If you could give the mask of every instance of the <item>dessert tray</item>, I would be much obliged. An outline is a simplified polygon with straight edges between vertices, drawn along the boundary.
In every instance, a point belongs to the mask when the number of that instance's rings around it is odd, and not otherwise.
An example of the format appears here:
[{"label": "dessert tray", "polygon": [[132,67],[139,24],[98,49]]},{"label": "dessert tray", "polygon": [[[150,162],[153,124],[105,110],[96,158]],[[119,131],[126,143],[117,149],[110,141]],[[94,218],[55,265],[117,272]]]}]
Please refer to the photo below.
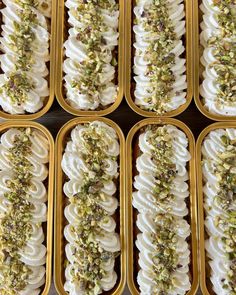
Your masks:
[{"label": "dessert tray", "polygon": [[236,4],[235,0],[57,0],[2,0],[0,4],[0,238],[0,295],[119,295],[123,294],[158,295],[236,295],[236,70]]}]

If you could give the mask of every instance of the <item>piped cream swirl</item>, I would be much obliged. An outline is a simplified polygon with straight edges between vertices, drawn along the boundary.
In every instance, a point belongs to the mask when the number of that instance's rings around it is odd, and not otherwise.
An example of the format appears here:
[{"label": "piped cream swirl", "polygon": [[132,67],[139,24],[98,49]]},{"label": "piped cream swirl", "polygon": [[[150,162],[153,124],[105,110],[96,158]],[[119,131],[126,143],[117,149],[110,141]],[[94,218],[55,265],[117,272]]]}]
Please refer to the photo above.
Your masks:
[{"label": "piped cream swirl", "polygon": [[51,13],[51,1],[31,1],[3,0],[5,6],[1,11],[3,23],[2,27],[2,36],[0,39],[0,49],[2,52],[0,59],[1,68],[4,72],[0,76],[0,105],[5,112],[12,114],[34,113],[43,107],[45,98],[49,96],[49,89],[47,79],[49,73],[46,64],[49,60],[49,41],[50,37],[48,24]]},{"label": "piped cream swirl", "polygon": [[134,95],[136,104],[145,110],[154,111],[160,114],[175,110],[186,102],[186,90],[187,86],[185,73],[186,69],[186,59],[181,57],[185,50],[182,39],[185,33],[185,10],[183,1],[175,1],[171,0],[167,1],[142,0],[138,0],[134,9],[134,13],[137,24],[134,25],[133,30],[135,34],[135,41],[134,46],[135,50],[134,65],[134,72],[135,88]]},{"label": "piped cream swirl", "polygon": [[[0,224],[1,229],[0,233],[1,253],[0,263],[1,267],[0,276],[0,291],[15,292],[21,295],[41,294],[41,288],[45,282],[45,267],[47,251],[44,244],[45,236],[43,230],[42,223],[47,221],[47,207],[45,203],[47,200],[47,193],[46,188],[43,182],[48,176],[48,170],[46,165],[48,162],[49,146],[48,141],[41,132],[35,129],[25,128],[18,129],[12,128],[1,135],[0,152]],[[7,246],[4,241],[5,230],[9,228],[11,233]],[[22,286],[18,289],[14,289],[15,282],[22,279],[23,276]],[[10,272],[14,267],[18,268],[17,273],[13,276]],[[16,252],[19,258],[8,255],[9,250],[12,256]],[[22,246],[18,243],[22,238]],[[11,217],[11,212],[17,215]],[[22,218],[18,220],[17,214]],[[16,243],[16,248],[7,248],[13,247]],[[21,163],[16,159],[21,159]],[[18,258],[19,262],[15,265]],[[17,204],[20,206],[17,210]],[[5,272],[1,271],[5,268]]]},{"label": "piped cream swirl", "polygon": [[[71,131],[71,140],[67,143],[61,164],[63,170],[69,180],[64,185],[64,193],[68,197],[70,202],[65,208],[64,213],[68,223],[64,229],[64,235],[68,243],[65,248],[66,255],[68,262],[65,272],[66,280],[64,287],[67,292],[72,295],[93,293],[98,294],[113,288],[117,280],[117,275],[114,269],[116,253],[120,252],[120,241],[119,236],[115,231],[117,225],[113,216],[118,206],[118,202],[115,196],[117,188],[116,185],[116,180],[119,174],[117,158],[119,156],[120,148],[116,133],[113,128],[100,121],[94,121],[88,124],[79,124]],[[82,256],[85,250],[87,256]]]},{"label": "piped cream swirl", "polygon": [[205,227],[208,237],[205,242],[206,253],[209,258],[209,263],[211,270],[210,280],[211,280],[214,292],[219,295],[229,295],[236,287],[234,278],[236,274],[235,263],[236,244],[235,239],[235,217],[236,210],[235,193],[234,189],[236,180],[236,168],[235,159],[236,151],[235,147],[236,133],[236,129],[231,128],[225,129],[216,129],[212,131],[206,136],[202,145],[202,154],[203,160],[202,169],[204,180],[204,186],[203,190],[204,194],[205,222]]},{"label": "piped cream swirl", "polygon": [[67,95],[66,99],[69,104],[76,109],[85,110],[95,110],[101,108],[105,108],[114,103],[117,97],[118,88],[115,84],[116,68],[115,50],[118,45],[118,28],[119,10],[115,0],[97,1],[92,0],[87,2],[67,0],[65,4],[68,9],[68,22],[71,27],[69,30],[69,36],[64,45],[66,58],[63,67],[65,74],[64,78]]},{"label": "piped cream swirl", "polygon": [[[189,178],[186,166],[191,157],[187,148],[188,144],[188,140],[185,134],[174,126],[170,125],[166,125],[162,127],[151,127],[142,132],[139,137],[139,147],[141,154],[136,161],[136,165],[138,173],[134,179],[133,206],[139,211],[136,223],[140,232],[137,237],[136,244],[139,251],[139,263],[140,269],[137,279],[141,293],[146,295],[155,294],[163,292],[166,294],[185,294],[191,287],[189,275],[190,252],[188,243],[186,240],[190,234],[190,226],[185,218],[188,214],[188,210],[185,199],[189,197],[189,190],[187,182]],[[163,264],[163,257],[168,253],[160,252],[161,247],[168,248],[169,258],[165,261],[168,266],[168,260],[173,255],[172,262],[173,266],[172,270]],[[171,240],[168,236],[172,236]],[[166,277],[162,274],[166,273]]]},{"label": "piped cream swirl", "polygon": [[201,58],[201,62],[205,69],[203,73],[203,81],[200,87],[200,93],[203,98],[203,102],[204,106],[210,113],[225,116],[236,116],[236,82],[235,61],[236,47],[235,42],[236,32],[235,28],[236,22],[235,12],[236,6],[234,1],[222,1],[204,0],[200,6],[203,13],[203,20],[201,24],[201,29],[200,40],[201,44],[204,48],[203,54]]}]

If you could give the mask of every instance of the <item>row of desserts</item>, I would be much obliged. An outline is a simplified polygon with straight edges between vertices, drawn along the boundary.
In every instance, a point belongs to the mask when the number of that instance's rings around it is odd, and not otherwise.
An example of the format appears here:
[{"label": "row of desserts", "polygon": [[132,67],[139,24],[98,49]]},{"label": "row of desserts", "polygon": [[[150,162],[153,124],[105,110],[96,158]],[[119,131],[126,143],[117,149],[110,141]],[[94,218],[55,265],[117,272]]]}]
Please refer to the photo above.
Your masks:
[{"label": "row of desserts", "polygon": [[[51,218],[48,214],[48,204],[50,205],[49,212],[51,212],[52,206],[52,195],[48,201],[47,191],[48,187],[54,185],[48,183],[48,170],[49,154],[53,152],[48,150],[50,145],[48,139],[42,132],[35,128],[25,127],[15,128],[2,128],[0,143],[0,185],[1,189],[0,198],[0,293],[4,295],[8,294],[33,295],[41,294],[42,288],[44,288],[46,278],[45,275],[46,270],[45,266],[48,255],[47,250],[51,251],[50,243],[45,237],[45,224]],[[49,167],[51,172],[53,167]],[[52,230],[49,225],[48,230]]]},{"label": "row of desserts", "polygon": [[[127,151],[130,162],[128,173],[132,189],[133,182],[133,209],[129,209],[134,213],[128,217],[130,223],[128,241],[132,247],[132,238],[136,239],[136,250],[133,246],[128,260],[132,278],[129,285],[137,295],[139,287],[140,294],[193,294],[197,286],[195,209],[194,176],[194,141],[190,131],[175,119],[162,124],[145,120],[133,128],[127,140],[130,146]],[[99,294],[111,290],[117,290],[119,281],[125,268],[124,261],[124,232],[119,228],[124,226],[122,217],[123,189],[120,184],[124,174],[122,161],[124,140],[117,126],[107,119],[91,120],[74,119],[65,128],[64,134],[59,134],[58,141],[61,145],[58,180],[61,186],[60,207],[65,216],[65,220],[60,227],[56,257],[65,273],[56,274],[56,284],[60,294]],[[1,136],[0,151],[0,182],[1,186],[0,225],[0,286],[1,294],[42,294],[45,282],[46,243],[42,223],[47,221],[47,193],[49,145],[48,139],[36,128],[21,128],[8,128]],[[199,151],[202,162],[199,166],[203,176],[202,180],[204,199],[206,240],[205,245],[211,271],[209,275],[213,291],[217,294],[234,294],[236,286],[235,277],[235,259],[236,251],[235,228],[235,196],[236,174],[235,162],[236,128],[224,128],[214,127],[206,132],[199,143]],[[135,266],[135,252],[138,256],[138,265]],[[63,232],[65,240],[59,245]],[[66,261],[61,255],[61,251],[65,253]],[[132,281],[136,281],[137,285],[131,285]],[[132,161],[136,167],[132,169]]]},{"label": "row of desserts", "polygon": [[[57,81],[57,96],[62,106],[72,113],[81,115],[85,111],[98,111],[104,114],[113,110],[112,105],[118,106],[122,97],[123,88],[120,68],[122,62],[120,57],[123,53],[119,40],[124,37],[122,22],[124,16],[120,13],[123,9],[123,4],[115,0],[105,0],[101,1],[93,0],[67,0],[59,10],[59,18],[63,19],[61,33],[58,39],[59,49],[64,45],[64,50],[59,53],[60,58],[64,63],[58,67],[59,72],[64,71],[64,78],[62,72]],[[157,115],[176,114],[186,108],[191,99],[191,78],[187,79],[191,75],[190,68],[189,48],[192,47],[189,25],[185,20],[192,13],[184,1],[162,0],[137,0],[127,4],[133,8],[133,78],[130,86],[133,98],[128,100],[132,108],[145,115]],[[0,46],[2,53],[0,57],[1,68],[4,73],[0,75],[0,106],[4,112],[12,114],[24,114],[37,113],[44,106],[49,95],[48,74],[51,4],[50,0],[33,1],[29,0],[25,1],[12,0],[3,2],[4,8],[1,9],[2,21],[2,38],[0,38]],[[200,91],[203,106],[209,113],[225,116],[235,116],[235,94],[236,90],[234,64],[235,46],[235,1],[222,1],[204,0],[200,6],[203,16],[201,27],[200,41],[204,49],[201,62],[204,67],[203,79]],[[64,21],[64,11],[66,16]]]}]

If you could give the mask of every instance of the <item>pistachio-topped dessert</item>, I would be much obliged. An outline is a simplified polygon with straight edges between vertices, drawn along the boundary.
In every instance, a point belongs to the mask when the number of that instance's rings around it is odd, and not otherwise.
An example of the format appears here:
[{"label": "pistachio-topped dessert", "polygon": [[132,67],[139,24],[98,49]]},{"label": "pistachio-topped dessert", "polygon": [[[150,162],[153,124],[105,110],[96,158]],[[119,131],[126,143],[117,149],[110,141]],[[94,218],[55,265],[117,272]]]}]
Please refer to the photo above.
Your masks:
[{"label": "pistachio-topped dessert", "polygon": [[218,295],[232,295],[236,294],[236,129],[230,128],[225,129],[217,129],[210,132],[206,137],[202,146],[202,168],[204,179],[204,190],[205,226],[208,236],[205,245],[211,271],[210,279],[213,287],[213,291]]},{"label": "pistachio-topped dessert", "polygon": [[0,56],[0,63],[3,74],[0,74],[0,105],[5,112],[13,114],[35,113],[43,107],[45,98],[49,96],[49,91],[47,79],[48,71],[46,63],[49,61],[49,26],[51,11],[51,0],[2,0],[5,7],[1,9],[2,23],[1,27],[2,31],[0,41],[0,50],[2,53]]},{"label": "pistachio-topped dessert", "polygon": [[135,50],[134,65],[134,79],[136,83],[134,92],[135,102],[141,108],[145,110],[155,112],[159,115],[175,110],[186,102],[186,90],[187,86],[185,73],[186,69],[185,65],[186,59],[181,57],[185,50],[182,39],[185,32],[185,8],[182,0],[178,1],[154,0],[136,0],[136,4],[134,11],[135,17],[133,30],[135,34],[135,41],[134,46]]},{"label": "pistachio-topped dessert", "polygon": [[0,295],[36,295],[41,294],[45,279],[46,248],[43,243],[44,241],[44,233],[41,224],[47,220],[47,207],[45,203],[47,200],[47,193],[43,182],[47,178],[48,172],[46,165],[48,161],[48,141],[40,132],[35,129],[27,128],[12,128],[1,135],[0,152]]},{"label": "pistachio-topped dessert", "polygon": [[92,110],[103,109],[114,103],[117,97],[118,88],[115,81],[116,69],[117,62],[116,57],[116,51],[118,43],[118,30],[119,8],[116,0],[68,0],[64,3],[68,9],[68,22],[71,27],[68,31],[69,35],[68,39],[65,43],[65,54],[66,58],[64,64],[66,96],[66,100],[73,108],[83,110]]},{"label": "pistachio-topped dessert", "polygon": [[189,190],[187,182],[189,178],[186,166],[191,157],[188,148],[188,140],[185,134],[174,126],[170,125],[158,126],[154,125],[150,125],[141,131],[139,138],[139,155],[136,161],[136,166],[138,173],[134,178],[133,205],[138,211],[136,224],[140,232],[137,236],[136,245],[139,251],[139,265],[140,269],[138,273],[137,281],[142,295],[170,294],[185,294],[191,287],[189,271],[190,255],[189,245],[187,239],[190,234],[190,226],[185,218],[188,214],[188,210],[185,199],[189,197]]},{"label": "pistachio-topped dessert", "polygon": [[71,137],[66,146],[61,165],[64,172],[69,179],[64,185],[64,192],[68,199],[68,204],[65,208],[64,214],[68,222],[64,230],[64,234],[68,243],[65,248],[67,258],[65,262],[66,268],[65,272],[66,282],[64,286],[65,290],[71,295],[88,294],[100,294],[104,291],[109,291],[115,286],[117,279],[117,275],[114,270],[115,262],[115,258],[119,255],[120,247],[119,235],[115,232],[116,226],[116,222],[112,216],[115,212],[119,203],[115,196],[117,188],[116,185],[119,174],[118,159],[120,150],[117,135],[113,128],[100,121],[94,121],[90,123],[77,125],[71,132]]},{"label": "pistachio-topped dessert", "polygon": [[217,0],[204,0],[200,7],[203,13],[203,21],[201,25],[202,32],[200,36],[200,41],[204,48],[203,55],[201,58],[201,62],[205,69],[203,73],[203,82],[200,88],[200,93],[203,98],[203,103],[207,110],[211,113],[224,116],[236,116],[236,73],[235,69],[236,63],[236,41],[236,4],[235,0],[225,0],[221,1]]}]

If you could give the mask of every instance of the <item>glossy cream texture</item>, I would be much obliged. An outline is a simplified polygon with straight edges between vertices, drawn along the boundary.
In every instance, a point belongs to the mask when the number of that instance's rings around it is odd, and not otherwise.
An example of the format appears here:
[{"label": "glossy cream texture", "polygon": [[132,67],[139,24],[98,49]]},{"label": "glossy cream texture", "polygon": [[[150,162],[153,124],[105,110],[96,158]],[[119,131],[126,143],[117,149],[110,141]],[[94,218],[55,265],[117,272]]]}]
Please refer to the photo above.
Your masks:
[{"label": "glossy cream texture", "polygon": [[[134,9],[134,13],[137,23],[134,25],[133,30],[135,34],[135,41],[134,45],[135,50],[134,65],[134,72],[135,88],[134,95],[136,104],[147,110],[153,109],[156,103],[153,94],[158,90],[155,82],[151,81],[147,74],[148,67],[151,62],[147,56],[150,44],[154,42],[160,38],[159,33],[148,31],[143,25],[142,20],[142,16],[145,12],[146,9],[147,13],[152,7],[155,7],[154,0],[136,0],[137,4]],[[181,0],[176,1],[168,0],[166,3],[170,22],[173,26],[176,36],[176,40],[173,40],[174,46],[171,52],[166,52],[167,55],[171,53],[175,54],[175,61],[171,68],[171,70],[174,76],[175,80],[172,86],[172,90],[169,94],[169,100],[166,106],[162,107],[167,111],[171,111],[176,109],[186,102],[186,91],[187,87],[185,71],[186,73],[186,59],[181,57],[185,50],[182,39],[186,31],[185,26],[185,10],[183,1]]]},{"label": "glossy cream texture", "polygon": [[[234,35],[230,38],[223,38],[221,35],[221,27],[218,22],[217,18],[220,12],[219,8],[213,5],[213,0],[204,0],[200,6],[200,8],[203,13],[203,20],[201,24],[201,29],[200,40],[201,44],[204,48],[203,54],[201,58],[201,63],[205,69],[203,73],[203,77],[204,79],[200,88],[200,95],[204,98],[203,102],[206,109],[211,113],[219,115],[228,116],[236,116],[236,102],[226,102],[219,104],[217,101],[217,97],[220,90],[219,85],[217,81],[218,75],[214,68],[212,66],[217,60],[214,54],[214,46],[209,47],[208,40],[214,36],[218,36],[223,39],[229,43],[234,42],[236,36]],[[232,9],[235,9],[236,5],[232,5]]]},{"label": "glossy cream texture", "polygon": [[[32,216],[31,224],[32,228],[32,233],[25,247],[19,250],[20,259],[25,265],[29,267],[32,272],[27,280],[27,287],[23,290],[19,291],[18,295],[36,295],[41,294],[41,288],[45,282],[45,267],[47,250],[44,244],[45,238],[42,226],[42,223],[47,222],[47,205],[45,204],[47,201],[47,191],[44,182],[48,175],[48,170],[46,165],[49,160],[49,146],[48,141],[38,130],[33,130],[30,136],[30,140],[32,144],[31,149],[31,153],[27,158],[32,165],[30,171],[32,175],[31,184],[33,186],[28,188],[29,200],[33,207],[33,208],[30,212]],[[9,159],[9,151],[14,145],[14,138],[22,132],[17,129],[13,128],[2,134],[0,146],[0,216],[2,216],[9,210],[10,202],[3,195],[10,190],[7,186],[7,181],[13,179],[12,169],[12,165]],[[0,281],[2,275],[0,270]]]},{"label": "glossy cream texture", "polygon": [[139,251],[139,262],[140,270],[137,279],[140,289],[142,295],[149,295],[154,294],[153,288],[159,289],[154,281],[155,277],[153,270],[153,253],[155,253],[155,249],[151,235],[156,232],[154,220],[157,213],[163,213],[168,212],[174,217],[174,221],[176,225],[175,230],[177,238],[177,244],[176,251],[179,257],[178,264],[182,265],[173,272],[172,276],[174,284],[172,290],[165,294],[177,294],[181,295],[186,293],[191,287],[189,275],[190,252],[188,243],[186,240],[190,234],[190,226],[185,219],[189,212],[186,204],[186,200],[189,196],[189,190],[187,182],[189,178],[188,172],[185,166],[191,157],[188,148],[188,140],[185,134],[174,126],[166,124],[165,128],[172,138],[173,157],[170,159],[176,167],[177,174],[172,183],[170,193],[174,195],[173,199],[167,207],[159,203],[153,194],[153,190],[157,181],[154,176],[157,168],[152,160],[152,151],[156,148],[147,141],[152,133],[150,130],[146,131],[139,136],[139,147],[141,154],[136,161],[136,165],[138,173],[134,180],[133,205],[138,211],[137,221],[136,224],[141,233],[137,235],[136,245]]},{"label": "glossy cream texture", "polygon": [[[226,217],[226,213],[219,204],[216,203],[215,197],[219,191],[219,179],[214,172],[215,167],[220,160],[218,154],[226,151],[226,146],[223,145],[221,138],[224,135],[228,136],[231,140],[236,140],[236,129],[230,128],[225,129],[217,129],[210,132],[206,137],[203,143],[202,148],[203,165],[202,170],[205,183],[203,190],[204,194],[204,205],[206,217],[205,218],[205,228],[209,236],[209,237],[205,242],[206,253],[210,260],[209,263],[211,270],[211,274],[210,278],[213,287],[213,291],[218,295],[231,295],[229,289],[223,288],[223,285],[227,283],[231,262],[229,259],[225,249],[225,244],[221,241],[225,236],[224,230],[222,226],[216,222],[219,217]],[[236,203],[235,200],[232,204],[230,209],[236,212]]]},{"label": "glossy cream texture", "polygon": [[[0,41],[0,49],[2,53],[0,56],[0,63],[3,74],[0,74],[0,89],[8,82],[10,77],[14,74],[25,75],[26,77],[33,85],[32,89],[25,91],[26,98],[20,102],[12,99],[7,91],[3,91],[0,95],[0,105],[5,112],[12,114],[34,113],[42,108],[45,100],[49,95],[49,90],[47,78],[49,73],[46,63],[49,61],[49,39],[50,41],[49,25],[51,13],[51,0],[37,1],[37,6],[30,5],[26,6],[36,15],[36,23],[30,23],[30,30],[35,36],[34,40],[29,42],[29,51],[31,51],[31,57],[26,59],[28,64],[27,69],[22,69],[19,62],[21,58],[20,48],[12,44],[12,40],[19,32],[17,32],[16,26],[22,24],[22,16],[25,11],[23,4],[18,4],[21,2],[14,0],[3,0],[5,7],[1,9],[2,23],[1,27],[2,31]],[[11,90],[14,91],[16,86],[11,85]],[[26,43],[23,39],[20,42]]]},{"label": "glossy cream texture", "polygon": [[[84,17],[85,11],[81,16],[78,7],[84,6],[88,5],[77,0],[66,0],[65,5],[68,9],[68,23],[71,27],[68,32],[69,36],[64,44],[65,52],[65,57],[63,68],[65,74],[64,81],[64,85],[66,89],[66,100],[73,108],[81,110],[95,110],[99,108],[105,108],[114,103],[117,97],[118,88],[114,81],[116,72],[114,64],[112,66],[113,53],[118,44],[118,39],[119,35],[118,30],[119,10],[102,9],[99,5],[92,1],[89,2],[90,8],[86,9],[86,14]],[[101,39],[98,43],[97,48],[89,46],[89,40],[94,38],[88,34],[94,34],[95,38],[101,34]],[[94,28],[93,20],[95,21],[94,16],[100,18],[101,24]],[[117,2],[114,0],[108,0],[108,7],[113,5]],[[97,66],[91,70],[91,75],[87,74],[94,62]],[[78,38],[79,34],[87,36],[85,41]],[[89,19],[88,15],[91,15],[91,19]],[[74,87],[75,83],[79,87]]]},{"label": "glossy cream texture", "polygon": [[[99,206],[105,210],[107,214],[107,218],[105,223],[99,223],[102,235],[95,238],[101,248],[112,253],[120,250],[120,242],[119,235],[115,232],[116,222],[112,216],[115,212],[118,206],[118,201],[115,196],[117,189],[116,185],[114,181],[118,176],[118,162],[113,158],[118,156],[120,151],[117,135],[113,128],[102,122],[98,121],[94,121],[89,125],[104,131],[105,136],[101,139],[106,148],[106,155],[103,162],[106,167],[105,173],[109,176],[110,181],[103,181],[103,185],[100,191],[107,197],[103,200],[99,201]],[[69,198],[79,193],[84,182],[83,177],[84,173],[88,173],[88,177],[93,179],[95,173],[89,169],[85,159],[87,151],[83,136],[89,127],[80,123],[71,131],[71,140],[67,143],[61,164],[63,170],[69,180],[64,185],[64,193]],[[80,261],[76,261],[75,252],[76,248],[79,247],[76,243],[77,238],[75,232],[73,232],[72,227],[80,223],[81,220],[77,213],[78,208],[76,204],[71,203],[65,207],[64,213],[68,223],[64,230],[65,237],[68,243],[65,248],[66,256],[69,262],[65,270],[66,282],[64,286],[65,290],[71,295],[88,294],[73,278],[72,273],[80,273],[79,269]],[[99,294],[103,291],[107,291],[113,288],[117,280],[117,275],[114,269],[115,259],[111,258],[100,266],[105,270],[105,274],[101,280]]]}]

